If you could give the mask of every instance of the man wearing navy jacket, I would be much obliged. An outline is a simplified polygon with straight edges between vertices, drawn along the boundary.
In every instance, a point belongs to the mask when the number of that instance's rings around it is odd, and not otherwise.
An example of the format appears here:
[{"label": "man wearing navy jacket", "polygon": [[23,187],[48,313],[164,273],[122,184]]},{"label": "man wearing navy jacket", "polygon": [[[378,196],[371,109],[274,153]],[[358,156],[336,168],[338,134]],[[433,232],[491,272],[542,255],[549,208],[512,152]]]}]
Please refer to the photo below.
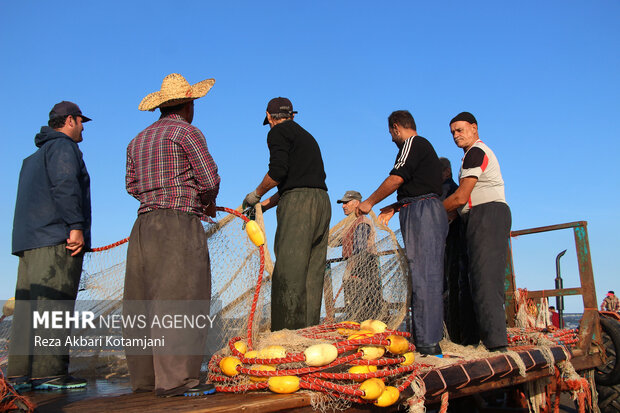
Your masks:
[{"label": "man wearing navy jacket", "polygon": [[79,107],[72,102],[62,101],[54,106],[49,115],[48,126],[43,126],[35,138],[36,152],[24,160],[20,174],[14,220],[12,243],[12,254],[19,256],[18,277],[15,296],[16,304],[13,321],[7,374],[10,382],[18,389],[59,389],[84,387],[87,381],[68,376],[69,355],[67,346],[59,346],[53,351],[46,352],[33,346],[35,336],[57,339],[64,343],[71,330],[33,328],[31,311],[71,311],[78,291],[84,253],[90,249],[91,210],[90,191],[90,179],[78,145],[82,140],[83,123],[92,120],[83,115]]}]

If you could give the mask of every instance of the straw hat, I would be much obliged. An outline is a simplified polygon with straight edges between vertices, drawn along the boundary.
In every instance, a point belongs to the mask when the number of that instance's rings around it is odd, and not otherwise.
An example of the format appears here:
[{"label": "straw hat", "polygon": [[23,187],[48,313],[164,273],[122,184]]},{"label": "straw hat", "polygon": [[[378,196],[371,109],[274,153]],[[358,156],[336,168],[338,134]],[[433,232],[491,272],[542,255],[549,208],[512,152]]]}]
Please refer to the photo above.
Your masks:
[{"label": "straw hat", "polygon": [[139,110],[144,111],[152,111],[159,107],[173,106],[205,96],[214,84],[216,79],[207,79],[191,86],[181,74],[173,73],[164,78],[162,83],[161,90],[150,94],[143,98],[139,106]]}]

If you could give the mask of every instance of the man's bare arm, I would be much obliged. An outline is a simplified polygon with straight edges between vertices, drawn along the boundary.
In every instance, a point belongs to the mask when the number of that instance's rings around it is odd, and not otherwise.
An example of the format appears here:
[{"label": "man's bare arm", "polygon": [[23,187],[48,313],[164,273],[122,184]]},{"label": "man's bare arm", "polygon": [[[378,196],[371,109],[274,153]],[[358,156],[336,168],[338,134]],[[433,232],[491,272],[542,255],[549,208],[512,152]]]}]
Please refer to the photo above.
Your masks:
[{"label": "man's bare arm", "polygon": [[368,214],[374,205],[383,200],[394,192],[404,183],[404,179],[397,175],[389,175],[384,181],[373,193],[368,199],[359,204],[357,211],[356,210],[357,215]]},{"label": "man's bare arm", "polygon": [[465,177],[460,180],[460,184],[456,191],[451,195],[444,200],[443,204],[446,211],[450,212],[466,204],[470,197],[474,187],[478,180],[477,178],[473,177]]}]

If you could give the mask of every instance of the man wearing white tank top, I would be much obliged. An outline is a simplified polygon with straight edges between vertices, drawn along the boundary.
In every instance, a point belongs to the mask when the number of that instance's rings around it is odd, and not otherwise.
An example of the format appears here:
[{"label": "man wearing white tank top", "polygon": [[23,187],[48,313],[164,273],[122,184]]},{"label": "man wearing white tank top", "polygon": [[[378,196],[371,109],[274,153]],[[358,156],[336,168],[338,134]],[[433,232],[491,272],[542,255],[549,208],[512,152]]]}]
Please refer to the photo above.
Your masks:
[{"label": "man wearing white tank top", "polygon": [[511,214],[505,199],[504,184],[497,158],[488,146],[479,139],[477,120],[470,112],[462,112],[450,121],[450,128],[456,145],[465,151],[459,175],[459,187],[456,192],[444,200],[444,206],[449,213],[458,210],[463,222],[467,246],[467,276],[460,283],[461,320],[463,331],[466,335],[462,344],[478,344],[480,340],[491,351],[505,351],[507,344],[506,323],[504,305],[504,275],[510,236]]}]

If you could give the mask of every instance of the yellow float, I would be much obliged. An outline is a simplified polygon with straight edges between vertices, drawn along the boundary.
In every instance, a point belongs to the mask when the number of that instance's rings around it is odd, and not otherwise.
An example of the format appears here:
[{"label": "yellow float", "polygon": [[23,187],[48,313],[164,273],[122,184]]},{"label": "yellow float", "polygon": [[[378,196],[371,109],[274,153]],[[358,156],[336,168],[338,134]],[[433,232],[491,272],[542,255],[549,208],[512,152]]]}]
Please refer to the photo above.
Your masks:
[{"label": "yellow float", "polygon": [[399,364],[401,364],[401,366],[407,366],[413,364],[413,363],[415,360],[415,354],[412,352],[406,352],[403,356],[405,359],[406,360]]},{"label": "yellow float", "polygon": [[338,356],[338,350],[334,345],[326,343],[322,343],[308,347],[304,352],[306,365],[314,367],[326,365],[334,361]]},{"label": "yellow float", "polygon": [[231,377],[238,375],[239,371],[237,370],[237,366],[242,365],[241,361],[237,357],[228,356],[230,357],[225,357],[219,362],[219,366],[223,373],[228,376]]},{"label": "yellow float", "polygon": [[366,380],[360,384],[360,389],[365,393],[360,397],[366,400],[376,400],[382,394],[385,389],[385,384],[381,379],[377,378],[372,378]]},{"label": "yellow float", "polygon": [[277,345],[271,345],[259,351],[259,357],[264,359],[268,359],[281,358],[286,357],[286,350],[283,346]]},{"label": "yellow float", "polygon": [[[371,373],[377,371],[377,367],[376,366],[364,365],[358,365],[351,367],[348,371],[349,373],[354,374],[366,374]],[[364,381],[364,379],[352,379],[358,382],[360,382]]]},{"label": "yellow float", "polygon": [[265,242],[265,237],[260,227],[254,220],[250,220],[245,226],[247,234],[251,241],[258,247],[262,246]]},{"label": "yellow float", "polygon": [[409,348],[409,343],[403,336],[395,335],[389,335],[386,339],[390,343],[386,348],[390,353],[398,355],[403,354],[407,352]]},{"label": "yellow float", "polygon": [[397,402],[399,398],[400,394],[399,390],[395,387],[391,386],[387,386],[381,395],[374,402],[375,405],[381,407],[386,407],[391,405]]},{"label": "yellow float", "polygon": [[245,354],[247,351],[247,345],[245,342],[241,341],[238,341],[234,343],[234,346],[240,353]]},{"label": "yellow float", "polygon": [[385,353],[385,349],[384,347],[376,346],[365,346],[360,348],[363,354],[361,359],[368,360],[375,360],[381,358]]},{"label": "yellow float", "polygon": [[360,325],[360,329],[367,330],[368,330],[374,333],[380,333],[384,332],[387,328],[387,325],[383,322],[379,320],[378,320],[371,319],[363,321]]},{"label": "yellow float", "polygon": [[277,393],[285,394],[292,393],[300,389],[300,381],[299,377],[295,376],[276,376],[268,378],[268,386],[271,391]]}]

